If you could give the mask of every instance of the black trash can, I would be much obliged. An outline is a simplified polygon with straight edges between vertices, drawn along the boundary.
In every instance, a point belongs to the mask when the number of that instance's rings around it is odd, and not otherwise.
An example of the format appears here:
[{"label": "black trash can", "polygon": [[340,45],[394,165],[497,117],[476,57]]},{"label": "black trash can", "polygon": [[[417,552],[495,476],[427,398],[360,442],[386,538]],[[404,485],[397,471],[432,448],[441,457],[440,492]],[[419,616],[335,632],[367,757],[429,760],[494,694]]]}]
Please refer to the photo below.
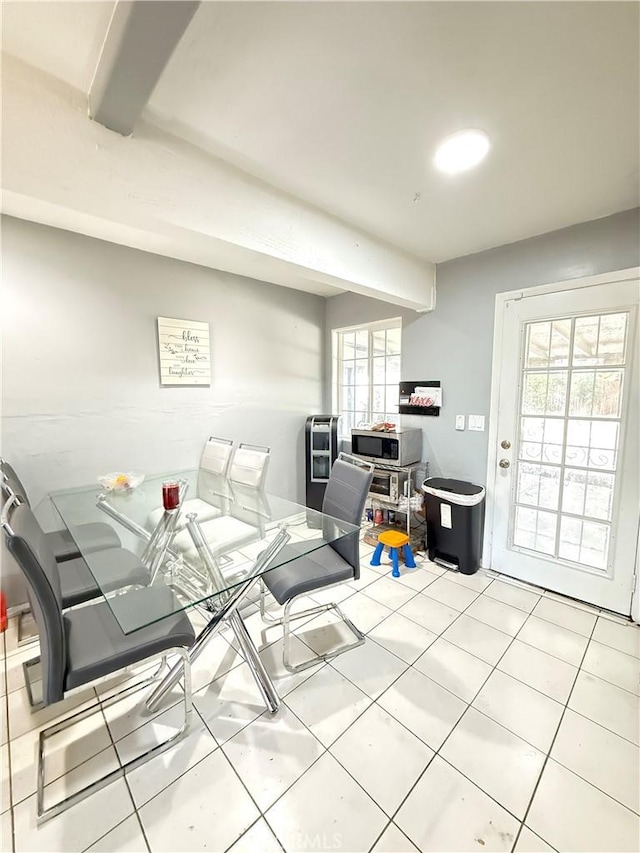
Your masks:
[{"label": "black trash can", "polygon": [[422,488],[425,495],[425,501],[427,528],[427,547],[429,559],[447,568],[459,570],[463,574],[474,574],[479,569],[482,548],[485,502],[485,489],[481,486],[460,480],[440,478],[431,478],[424,481]]}]

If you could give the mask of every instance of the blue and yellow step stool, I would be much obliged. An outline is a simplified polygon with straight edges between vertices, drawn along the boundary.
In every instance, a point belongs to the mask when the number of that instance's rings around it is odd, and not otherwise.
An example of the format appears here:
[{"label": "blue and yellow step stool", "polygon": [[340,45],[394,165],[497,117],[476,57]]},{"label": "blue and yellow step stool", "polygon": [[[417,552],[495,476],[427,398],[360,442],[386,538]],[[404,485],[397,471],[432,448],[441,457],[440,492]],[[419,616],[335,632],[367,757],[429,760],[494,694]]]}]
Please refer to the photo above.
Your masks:
[{"label": "blue and yellow step stool", "polygon": [[409,543],[409,535],[398,530],[386,530],[378,535],[378,542],[369,565],[376,566],[381,566],[380,559],[385,545],[389,547],[392,564],[392,577],[400,577],[398,561],[398,549],[402,547],[406,568],[415,568],[416,564]]}]

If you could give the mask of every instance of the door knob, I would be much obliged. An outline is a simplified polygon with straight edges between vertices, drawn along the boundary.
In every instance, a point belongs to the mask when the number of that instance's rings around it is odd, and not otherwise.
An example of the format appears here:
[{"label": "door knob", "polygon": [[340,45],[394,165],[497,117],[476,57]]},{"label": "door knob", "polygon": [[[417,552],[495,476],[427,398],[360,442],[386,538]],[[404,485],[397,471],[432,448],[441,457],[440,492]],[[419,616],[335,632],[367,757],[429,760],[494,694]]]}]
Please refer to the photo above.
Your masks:
[{"label": "door knob", "polygon": [[506,439],[501,442],[501,447],[506,450],[510,449],[511,445],[511,443],[507,440]]},{"label": "door knob", "polygon": [[499,466],[504,469],[506,469],[510,467],[510,461],[507,459],[501,459],[499,462]]}]

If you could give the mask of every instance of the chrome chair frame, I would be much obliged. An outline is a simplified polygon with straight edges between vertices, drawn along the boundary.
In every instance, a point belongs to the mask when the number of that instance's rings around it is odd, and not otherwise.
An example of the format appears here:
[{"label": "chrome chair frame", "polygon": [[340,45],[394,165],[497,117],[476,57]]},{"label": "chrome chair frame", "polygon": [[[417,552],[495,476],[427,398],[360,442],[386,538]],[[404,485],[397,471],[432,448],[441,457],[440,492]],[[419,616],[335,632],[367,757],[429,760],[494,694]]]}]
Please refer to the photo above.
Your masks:
[{"label": "chrome chair frame", "polygon": [[[361,645],[365,642],[365,636],[339,606],[335,601],[309,608],[296,614],[291,613],[292,606],[298,599],[312,597],[313,593],[303,593],[288,600],[283,607],[281,616],[275,617],[266,610],[266,586],[261,578],[260,583],[260,612],[262,620],[270,625],[283,625],[283,663],[286,669],[293,674],[303,671],[320,663],[328,661],[348,651]],[[331,651],[321,655],[317,654],[307,660],[295,665],[291,662],[291,622],[303,619],[310,619],[316,615],[330,611],[335,612],[356,638],[354,642],[343,644]],[[329,589],[343,586],[346,581],[341,581],[334,584],[324,586],[318,590],[323,592]]]},{"label": "chrome chair frame", "polygon": [[[190,726],[192,714],[192,692],[190,660],[188,650],[182,647],[174,647],[163,653],[160,669],[150,678],[130,686],[104,700],[93,703],[90,707],[69,716],[40,731],[38,742],[37,773],[37,822],[44,822],[60,814],[97,791],[163,752],[184,738]],[[45,782],[45,744],[48,739],[107,707],[114,705],[123,698],[145,688],[159,678],[163,673],[166,655],[179,654],[182,659],[184,698],[184,718],[180,729],[165,740],[106,774],[73,794],[48,808],[44,808]]]}]

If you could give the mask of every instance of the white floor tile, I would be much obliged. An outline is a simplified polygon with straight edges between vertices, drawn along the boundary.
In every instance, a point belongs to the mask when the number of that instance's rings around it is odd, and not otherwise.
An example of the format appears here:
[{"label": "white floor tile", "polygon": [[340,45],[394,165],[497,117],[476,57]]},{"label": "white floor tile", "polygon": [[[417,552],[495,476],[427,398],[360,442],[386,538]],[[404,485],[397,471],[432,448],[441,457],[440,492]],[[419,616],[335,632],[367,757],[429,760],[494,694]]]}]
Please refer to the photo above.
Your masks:
[{"label": "white floor tile", "polygon": [[514,853],[553,853],[553,848],[547,844],[528,828],[523,826],[519,836],[518,841],[514,849]]},{"label": "white floor tile", "polygon": [[523,611],[484,595],[483,595],[468,607],[466,614],[512,637],[516,635],[528,617]]},{"label": "white floor tile", "polygon": [[10,692],[25,687],[25,680],[23,664],[36,658],[39,653],[39,647],[32,648],[31,646],[27,646],[9,657],[6,661],[6,692]]},{"label": "white floor tile", "polygon": [[557,625],[534,616],[530,616],[518,634],[518,640],[546,652],[551,655],[559,658],[575,666],[579,667],[589,641],[587,637],[568,630]]},{"label": "white floor tile", "polygon": [[563,710],[563,705],[506,674],[495,669],[473,703],[474,707],[543,752],[547,753],[557,730]]},{"label": "white floor tile", "polygon": [[596,641],[630,655],[640,658],[640,626],[631,623],[619,624],[607,618],[599,617],[592,638]]},{"label": "white floor tile", "polygon": [[527,818],[527,825],[559,851],[592,851],[598,853],[605,851],[637,851],[640,826],[639,818],[623,806],[554,761],[550,758],[546,765]]},{"label": "white floor tile", "polygon": [[[317,655],[326,655],[331,654],[341,648],[354,642],[354,635],[336,611],[330,611],[322,613],[300,627],[295,629],[295,635],[307,648],[312,650]],[[292,662],[296,665],[313,656],[301,647],[296,651],[295,645],[292,643]],[[354,600],[362,594],[353,595]],[[345,606],[351,599],[344,602]]]},{"label": "white floor tile", "polygon": [[369,637],[406,662],[411,664],[437,639],[437,635],[419,625],[396,612],[388,617],[369,632]]},{"label": "white floor tile", "polygon": [[640,812],[640,749],[635,745],[571,710],[567,709],[554,744],[551,755],[555,760],[635,812]]},{"label": "white floor tile", "polygon": [[378,704],[434,750],[438,750],[460,718],[467,706],[463,701],[421,673],[412,668],[404,673],[378,700]]},{"label": "white floor tile", "polygon": [[313,842],[317,849],[336,849],[348,851],[363,851],[369,849],[385,827],[388,818],[330,754],[326,753],[313,766],[265,815],[276,835],[287,851],[307,850]]},{"label": "white floor tile", "polygon": [[306,681],[287,696],[286,703],[324,745],[329,747],[345,730],[371,703],[371,699],[342,675],[331,667],[327,666]]},{"label": "white floor tile", "polygon": [[444,605],[430,598],[426,594],[420,593],[398,610],[401,614],[436,634],[440,634],[459,617],[459,611]]},{"label": "white floor tile", "polygon": [[425,851],[484,851],[490,853],[497,851],[510,851],[514,843],[519,826],[518,821],[471,782],[437,755],[397,814],[394,821],[419,849]]},{"label": "white floor tile", "polygon": [[355,590],[345,582],[339,586],[335,586],[327,589],[319,589],[313,593],[310,597],[312,601],[318,604],[339,603],[344,601],[354,594]]},{"label": "white floor tile", "polygon": [[234,647],[229,644],[222,636],[215,636],[205,647],[202,652],[191,666],[192,688],[193,692],[197,691],[242,663],[243,659]]},{"label": "white floor tile", "polygon": [[515,640],[498,665],[498,669],[542,692],[559,702],[566,703],[578,671],[576,667],[549,655],[533,647]]},{"label": "white floor tile", "polygon": [[391,577],[384,577],[367,587],[367,595],[385,606],[395,610],[403,606],[416,595],[416,591],[403,584],[398,583],[397,580]]},{"label": "white floor tile", "polygon": [[496,664],[512,641],[510,636],[500,631],[466,615],[462,614],[442,635],[445,639],[481,659],[492,666]]},{"label": "white floor tile", "polygon": [[564,605],[568,605],[587,613],[593,614],[597,617],[603,612],[596,606],[570,597],[565,595],[548,590],[543,590],[543,595],[545,599],[558,602]]},{"label": "white floor tile", "polygon": [[[317,665],[308,668],[297,673],[292,673],[284,667],[283,654],[284,640],[282,639],[259,651],[259,656],[269,675],[280,698],[284,698],[296,687],[324,666],[324,661],[319,661]],[[294,664],[307,659],[312,656],[307,646],[294,635],[291,639],[290,650]]]},{"label": "white floor tile", "polygon": [[[190,728],[186,736],[167,750],[127,774],[127,780],[136,806],[140,807],[217,748],[216,740],[194,710]],[[117,744],[118,755],[123,763],[129,761],[165,740],[180,729],[184,712],[181,702],[132,732]]]},{"label": "white floor tile", "polygon": [[347,600],[341,607],[343,611],[363,633],[367,633],[378,624],[394,612],[377,601],[367,596],[365,592],[354,596]]},{"label": "white floor tile", "polygon": [[0,846],[3,852],[4,853],[13,853],[14,849],[13,832],[13,820],[11,811],[5,811],[0,817]]},{"label": "white floor tile", "polygon": [[440,755],[518,818],[523,819],[544,763],[544,754],[472,707],[465,714],[442,748]]},{"label": "white floor tile", "polygon": [[287,706],[283,705],[277,714],[273,716],[267,712],[224,744],[224,752],[259,807],[263,812],[277,800],[279,796],[299,778],[324,751],[324,747]]},{"label": "white floor tile", "polygon": [[568,706],[572,709],[619,735],[636,744],[640,744],[640,728],[638,724],[640,717],[640,700],[636,695],[580,670]]},{"label": "white floor tile", "polygon": [[492,584],[493,578],[482,570],[479,571],[472,575],[466,575],[460,572],[444,570],[443,576],[451,582],[459,584],[467,589],[481,593],[485,590]]},{"label": "white floor tile", "polygon": [[330,752],[363,787],[380,807],[390,815],[395,811],[434,755],[431,750],[375,703],[332,745]]},{"label": "white floor tile", "polygon": [[[99,711],[90,717],[77,723],[67,730],[47,739],[45,757],[46,755],[47,782],[53,781],[101,751],[111,747],[111,739],[102,715]],[[35,793],[37,784],[37,758],[39,734],[36,729],[10,741],[12,773],[12,795],[14,805]]]},{"label": "white floor tile", "polygon": [[541,598],[541,595],[530,590],[523,589],[513,584],[504,582],[500,580],[495,580],[486,590],[485,595],[506,604],[524,611],[530,613]]},{"label": "white floor tile", "polygon": [[44,798],[45,809],[56,805],[90,785],[98,781],[119,768],[119,764],[114,747],[109,747],[84,761],[65,774],[46,784]]},{"label": "white floor tile", "polygon": [[[26,688],[22,688],[7,694],[9,732],[11,739],[17,738],[29,731],[45,727],[54,721],[64,718],[74,711],[79,711],[81,707],[96,702],[96,695],[93,688],[83,689],[77,693],[73,693],[62,701],[33,712],[29,706]],[[4,701],[0,705],[4,706]]]},{"label": "white floor tile", "polygon": [[372,849],[370,853],[418,853],[417,849],[401,831],[397,827],[394,823],[390,823]]},{"label": "white floor tile", "polygon": [[452,583],[447,576],[443,576],[430,584],[426,593],[429,597],[438,601],[446,606],[462,612],[477,598],[480,593],[476,590],[472,590],[460,584]]},{"label": "white floor tile", "polygon": [[265,708],[257,686],[246,664],[242,664],[198,692],[193,697],[194,705],[219,744],[223,743],[263,713]]},{"label": "white floor tile", "polygon": [[415,663],[414,667],[424,674],[444,687],[466,702],[471,702],[482,685],[491,673],[492,669],[488,664],[441,637],[434,642]]},{"label": "white floor tile", "polygon": [[[0,797],[1,805],[0,812],[3,813],[8,810],[11,806],[10,777],[9,754],[9,748],[3,748],[0,752],[1,771],[0,784]],[[32,768],[34,764],[33,760],[34,755],[31,761]],[[35,781],[34,783],[34,791],[35,789]]]},{"label": "white floor tile", "polygon": [[158,853],[165,851],[169,853],[179,850],[199,851],[203,850],[214,851],[225,850],[260,816],[258,811],[221,750],[216,750],[187,772],[140,809],[139,813],[151,850]]},{"label": "white floor tile", "polygon": [[591,640],[582,665],[582,669],[615,685],[630,692],[640,695],[640,660],[631,655],[616,650]]},{"label": "white floor tile", "polygon": [[59,815],[37,826],[35,795],[21,802],[14,810],[15,847],[17,851],[31,851],[75,853],[84,850],[133,813],[133,804],[124,779],[119,779]]},{"label": "white floor tile", "polygon": [[415,569],[401,569],[401,575],[398,582],[416,591],[423,591],[436,580],[436,575],[426,569],[422,565],[418,565]]},{"label": "white floor tile", "polygon": [[407,664],[403,661],[372,640],[367,638],[364,644],[341,655],[332,661],[330,664],[374,700],[407,669]]},{"label": "white floor tile", "polygon": [[532,611],[534,615],[547,621],[552,622],[580,634],[590,637],[598,615],[544,596]]},{"label": "white floor tile", "polygon": [[361,592],[370,584],[380,579],[380,575],[369,566],[365,564],[360,566],[360,577],[356,580],[350,582],[345,585],[357,592]]},{"label": "white floor tile", "polygon": [[229,849],[228,853],[282,853],[282,849],[280,845],[269,828],[265,820],[261,818],[243,834],[244,835]]},{"label": "white floor tile", "polygon": [[371,853],[418,853],[418,848],[413,844],[409,840],[405,834],[399,830],[395,823],[390,823],[371,849]]},{"label": "white floor tile", "polygon": [[102,703],[103,712],[112,737],[117,741],[127,736],[138,728],[147,724],[152,720],[179,703],[183,705],[184,693],[178,684],[164,697],[160,708],[152,713],[147,710],[145,701],[150,692],[150,688],[139,689],[124,697],[112,702],[106,701]]},{"label": "white floor tile", "polygon": [[145,853],[148,849],[137,815],[132,815],[122,822],[89,848],[85,853]]}]

